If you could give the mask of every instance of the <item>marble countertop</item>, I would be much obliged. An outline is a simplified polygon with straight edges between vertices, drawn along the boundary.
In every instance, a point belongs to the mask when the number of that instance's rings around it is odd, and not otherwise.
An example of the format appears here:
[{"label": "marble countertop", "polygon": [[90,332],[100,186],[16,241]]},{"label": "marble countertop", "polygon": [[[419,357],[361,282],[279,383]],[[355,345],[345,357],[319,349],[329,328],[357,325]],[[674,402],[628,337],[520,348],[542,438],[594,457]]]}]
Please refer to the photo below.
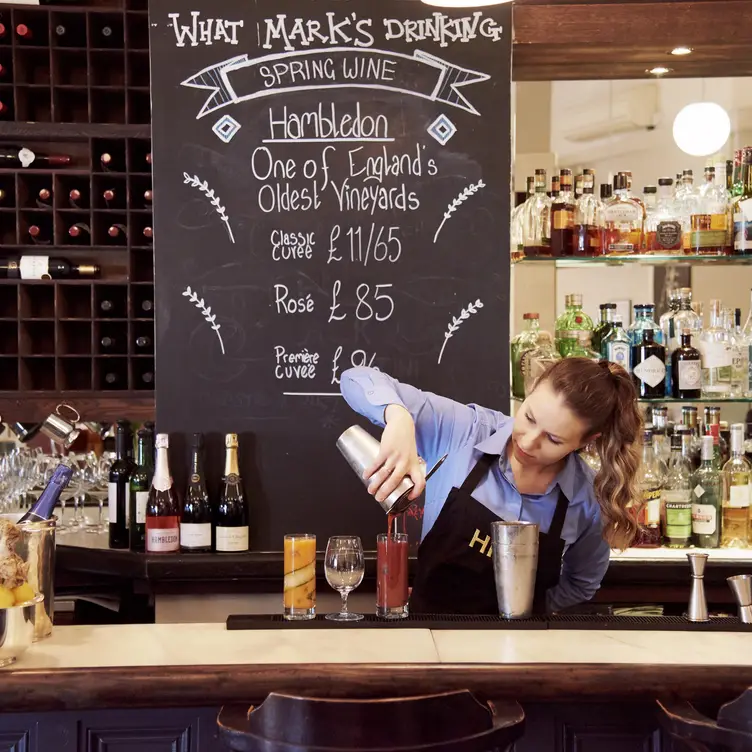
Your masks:
[{"label": "marble countertop", "polygon": [[566,695],[613,701],[677,694],[696,701],[736,696],[752,683],[752,633],[525,630],[325,629],[227,631],[223,624],[155,624],[56,627],[51,638],[34,645],[13,665],[0,670],[0,706],[5,712],[97,708],[160,707],[202,707],[208,704],[260,702],[271,690],[320,696],[359,697],[407,696],[466,688],[490,697],[535,701],[557,700]]}]

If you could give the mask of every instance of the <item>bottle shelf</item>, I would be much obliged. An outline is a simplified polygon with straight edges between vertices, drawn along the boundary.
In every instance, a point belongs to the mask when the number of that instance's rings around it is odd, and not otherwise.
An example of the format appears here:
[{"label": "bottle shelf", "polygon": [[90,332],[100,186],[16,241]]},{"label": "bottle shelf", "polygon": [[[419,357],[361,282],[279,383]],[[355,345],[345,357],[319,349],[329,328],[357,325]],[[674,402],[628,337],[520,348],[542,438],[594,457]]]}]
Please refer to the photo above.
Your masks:
[{"label": "bottle shelf", "polygon": [[669,255],[644,253],[634,255],[587,257],[539,257],[525,258],[512,262],[512,266],[533,264],[537,265],[544,264],[554,265],[558,268],[600,265],[601,266],[617,266],[627,264],[671,265],[676,264],[707,265],[727,265],[752,264],[752,255],[707,256],[685,255]]},{"label": "bottle shelf", "polygon": [[[752,404],[752,397],[716,398],[681,399],[670,397],[663,397],[659,398],[640,398],[637,402],[649,404],[683,404],[687,405],[696,404]],[[520,403],[525,401],[521,398],[511,395],[509,396],[512,401]]]}]

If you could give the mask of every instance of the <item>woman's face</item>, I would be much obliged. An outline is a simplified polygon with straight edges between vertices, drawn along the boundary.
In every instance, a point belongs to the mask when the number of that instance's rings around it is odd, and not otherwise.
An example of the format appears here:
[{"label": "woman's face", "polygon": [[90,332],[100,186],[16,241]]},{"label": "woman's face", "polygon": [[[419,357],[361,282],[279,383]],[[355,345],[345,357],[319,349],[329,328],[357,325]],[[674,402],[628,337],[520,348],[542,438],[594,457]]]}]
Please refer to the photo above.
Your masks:
[{"label": "woman's face", "polygon": [[588,443],[588,426],[566,406],[562,397],[553,391],[549,383],[544,381],[527,397],[516,414],[512,435],[512,451],[517,461],[523,466],[536,467],[544,467],[556,464],[569,454],[581,448]]}]

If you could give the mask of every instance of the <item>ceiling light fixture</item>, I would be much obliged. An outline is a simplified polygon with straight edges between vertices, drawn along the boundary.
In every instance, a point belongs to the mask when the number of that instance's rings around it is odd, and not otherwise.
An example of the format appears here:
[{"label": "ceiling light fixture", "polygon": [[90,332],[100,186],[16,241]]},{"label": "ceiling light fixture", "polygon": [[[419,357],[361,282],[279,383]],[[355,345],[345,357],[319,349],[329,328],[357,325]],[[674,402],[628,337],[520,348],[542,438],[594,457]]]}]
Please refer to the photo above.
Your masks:
[{"label": "ceiling light fixture", "polygon": [[696,102],[686,106],[677,114],[673,126],[673,137],[678,147],[687,154],[698,157],[708,156],[716,153],[721,150],[728,140],[731,132],[731,122],[727,111],[717,103],[709,102]]},{"label": "ceiling light fixture", "polygon": [[671,72],[674,69],[663,66],[657,66],[651,69],[646,69],[646,73],[657,76],[662,76]]},{"label": "ceiling light fixture", "polygon": [[431,6],[447,8],[472,8],[494,6],[512,2],[512,0],[422,0],[423,3]]},{"label": "ceiling light fixture", "polygon": [[692,48],[684,46],[679,46],[671,50],[671,54],[675,56],[684,56],[689,55],[693,52]]}]

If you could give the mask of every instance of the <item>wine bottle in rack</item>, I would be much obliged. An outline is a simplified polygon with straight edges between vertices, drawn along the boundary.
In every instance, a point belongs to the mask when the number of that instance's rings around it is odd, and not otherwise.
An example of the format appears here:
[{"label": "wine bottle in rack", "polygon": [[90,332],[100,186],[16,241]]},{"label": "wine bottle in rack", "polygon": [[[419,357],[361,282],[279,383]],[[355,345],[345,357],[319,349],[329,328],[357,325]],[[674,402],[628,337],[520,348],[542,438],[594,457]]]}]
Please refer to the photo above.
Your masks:
[{"label": "wine bottle in rack", "polygon": [[71,157],[67,155],[57,154],[45,154],[34,151],[26,147],[16,148],[0,147],[0,167],[29,167],[33,164],[36,166],[41,165],[54,167],[68,165],[71,161]]},{"label": "wine bottle in rack", "polygon": [[150,337],[146,336],[138,336],[135,341],[136,347],[141,350],[145,350],[149,349],[152,345],[152,341]]},{"label": "wine bottle in rack", "polygon": [[0,277],[28,280],[55,279],[62,279],[80,277],[85,278],[98,276],[100,272],[100,266],[93,264],[74,264],[63,258],[44,256],[27,255],[20,257],[10,257],[0,258]]},{"label": "wine bottle in rack", "polygon": [[103,350],[107,351],[111,351],[115,348],[117,344],[117,340],[110,336],[103,336],[100,340],[100,345]]},{"label": "wine bottle in rack", "polygon": [[109,542],[110,548],[127,548],[129,544],[128,525],[129,481],[133,467],[127,455],[128,444],[133,442],[129,422],[120,419],[117,423],[115,448],[116,458],[110,469],[108,487],[109,535]]},{"label": "wine bottle in rack", "polygon": [[143,384],[148,386],[154,384],[154,375],[153,371],[146,371],[141,374],[140,380]]},{"label": "wine bottle in rack", "polygon": [[141,303],[140,308],[142,313],[149,316],[153,315],[153,301],[149,299],[144,299]]},{"label": "wine bottle in rack", "polygon": [[31,224],[28,228],[28,234],[32,242],[36,244],[50,244],[52,240],[51,236],[46,235],[43,229],[38,224]]},{"label": "wine bottle in rack", "polygon": [[5,190],[4,189],[0,189],[0,203],[5,203],[6,200],[8,196]]},{"label": "wine bottle in rack", "polygon": [[114,189],[107,189],[103,191],[102,196],[105,202],[108,206],[114,202],[116,198],[116,193]]},{"label": "wine bottle in rack", "polygon": [[71,467],[60,463],[55,469],[49,481],[36,502],[18,521],[18,523],[47,521],[52,518],[55,507],[62,493],[69,484],[73,471]]},{"label": "wine bottle in rack", "polygon": [[119,374],[115,371],[110,371],[105,373],[104,378],[104,382],[107,388],[115,389],[118,388],[125,388],[121,386],[121,378]]},{"label": "wine bottle in rack", "polygon": [[145,549],[149,553],[168,553],[178,551],[180,543],[179,524],[179,503],[170,472],[168,455],[169,439],[167,434],[159,433],[156,437],[156,465],[148,498],[145,519],[146,541]]},{"label": "wine bottle in rack", "polygon": [[143,196],[144,200],[147,205],[151,205],[153,200],[153,189],[149,189],[144,192]]},{"label": "wine bottle in rack", "polygon": [[216,551],[221,552],[238,552],[249,551],[249,533],[248,508],[239,471],[238,456],[238,434],[230,433],[225,436],[226,455],[224,475],[222,479],[221,490],[216,518]]},{"label": "wine bottle in rack", "polygon": [[42,187],[37,193],[37,199],[36,204],[41,208],[52,208],[52,189],[46,187]]},{"label": "wine bottle in rack", "polygon": [[144,237],[148,240],[152,240],[153,238],[153,232],[152,227],[148,226],[143,229],[142,233]]},{"label": "wine bottle in rack", "polygon": [[129,539],[131,551],[145,551],[145,533],[146,511],[154,470],[154,432],[146,424],[137,431],[137,446],[136,465],[130,477]]},{"label": "wine bottle in rack", "polygon": [[182,551],[197,552],[207,552],[212,550],[212,510],[206,487],[203,459],[203,433],[194,433],[192,442],[191,465],[180,522],[180,547]]},{"label": "wine bottle in rack", "polygon": [[7,33],[7,28],[5,24],[1,23],[0,24],[0,39],[2,39],[6,37],[8,32]]},{"label": "wine bottle in rack", "polygon": [[146,160],[147,165],[151,166],[152,164],[152,156],[151,152],[148,152],[145,157],[145,162]]},{"label": "wine bottle in rack", "polygon": [[79,222],[69,227],[68,232],[69,237],[81,243],[90,243],[91,229],[86,223],[81,223]]},{"label": "wine bottle in rack", "polygon": [[119,224],[114,224],[108,228],[107,233],[110,238],[119,242],[125,242],[126,237],[127,229],[125,225]]},{"label": "wine bottle in rack", "polygon": [[33,40],[34,36],[32,29],[28,25],[23,23],[19,23],[16,27],[16,33],[18,37],[22,40],[26,42],[30,42]]},{"label": "wine bottle in rack", "polygon": [[85,208],[86,201],[84,193],[78,188],[75,188],[70,190],[68,195],[69,201],[72,207],[77,208]]}]

